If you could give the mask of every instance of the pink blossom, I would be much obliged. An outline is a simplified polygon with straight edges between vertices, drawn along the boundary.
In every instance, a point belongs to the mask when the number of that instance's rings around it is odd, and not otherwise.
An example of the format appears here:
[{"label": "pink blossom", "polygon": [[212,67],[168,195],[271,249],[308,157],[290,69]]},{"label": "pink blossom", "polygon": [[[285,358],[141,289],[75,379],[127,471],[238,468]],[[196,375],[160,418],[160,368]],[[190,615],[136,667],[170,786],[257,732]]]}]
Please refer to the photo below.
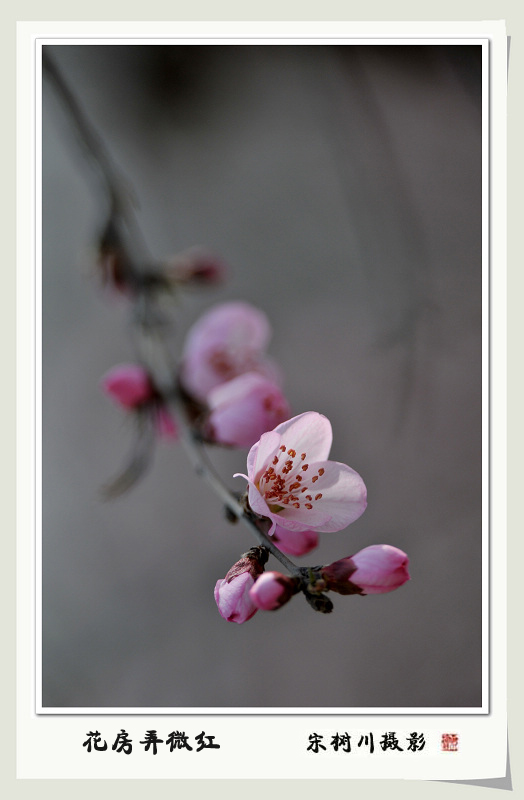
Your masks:
[{"label": "pink blossom", "polygon": [[271,379],[276,379],[277,370],[265,356],[264,352],[270,337],[270,327],[266,316],[259,310],[246,303],[240,302],[231,302],[214,307],[201,317],[189,331],[184,349],[181,372],[181,380],[186,390],[196,399],[206,402],[208,395],[212,389],[244,373],[255,371]]},{"label": "pink blossom", "polygon": [[315,412],[306,412],[279,425],[272,431],[264,434],[249,452],[247,462],[248,475],[240,475],[249,482],[248,497],[250,506],[255,513],[270,518],[273,524],[269,534],[274,532],[276,525],[291,531],[312,530],[322,532],[331,532],[341,530],[360,516],[366,508],[366,488],[360,475],[347,465],[327,460],[332,442],[332,431],[330,422],[322,415]]},{"label": "pink blossom", "polygon": [[295,556],[301,556],[310,552],[318,546],[319,538],[317,532],[312,530],[296,531],[288,530],[277,525],[273,535],[273,539],[279,550],[287,554]]},{"label": "pink blossom", "polygon": [[254,604],[258,609],[267,610],[276,610],[289,601],[289,600],[297,590],[296,582],[291,578],[287,577],[276,571],[269,571],[263,573],[256,581],[249,591],[249,595]]},{"label": "pink blossom", "polygon": [[111,369],[103,377],[101,383],[103,390],[116,402],[125,408],[131,409],[139,406],[152,399],[154,392],[149,376],[144,368],[135,364],[122,364]]},{"label": "pink blossom", "polygon": [[289,406],[282,392],[274,383],[254,371],[239,376],[213,389],[208,395],[207,402],[210,412],[206,425],[206,434],[210,440],[226,445],[249,448],[258,440],[264,432],[271,430],[279,423],[285,420],[289,414]]},{"label": "pink blossom", "polygon": [[224,619],[240,624],[250,619],[256,613],[257,608],[250,597],[249,592],[256,580],[263,571],[265,561],[267,561],[267,551],[259,547],[255,547],[246,553],[233,566],[222,580],[217,581],[214,592],[215,599],[219,612]]},{"label": "pink blossom", "polygon": [[347,558],[342,559],[322,569],[322,577],[326,580],[329,589],[342,594],[378,594],[390,592],[402,586],[410,577],[408,570],[409,560],[407,555],[398,548],[388,545],[372,545]]}]

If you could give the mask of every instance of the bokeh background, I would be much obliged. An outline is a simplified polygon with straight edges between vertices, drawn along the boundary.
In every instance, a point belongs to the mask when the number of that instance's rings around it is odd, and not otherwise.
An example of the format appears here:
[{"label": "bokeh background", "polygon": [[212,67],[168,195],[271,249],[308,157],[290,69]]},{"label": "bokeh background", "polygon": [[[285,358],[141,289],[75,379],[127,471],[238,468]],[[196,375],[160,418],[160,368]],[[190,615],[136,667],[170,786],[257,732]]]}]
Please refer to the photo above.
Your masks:
[{"label": "bokeh background", "polygon": [[[315,614],[300,596],[276,613],[260,612],[244,626],[227,623],[218,615],[212,589],[242,552],[254,544],[247,529],[227,523],[216,497],[193,474],[179,445],[160,444],[150,471],[136,489],[112,503],[102,502],[98,488],[117,472],[131,447],[131,430],[123,414],[99,392],[99,379],[110,366],[131,359],[126,304],[102,292],[93,272],[93,246],[106,212],[104,199],[52,88],[43,84],[43,705],[50,707],[478,707],[481,703],[481,59],[479,46],[80,46],[49,46],[50,53],[138,195],[140,224],[151,250],[158,259],[198,243],[209,247],[229,264],[229,281],[217,291],[190,292],[178,308],[175,353],[189,324],[215,302],[241,298],[265,310],[274,328],[270,352],[283,368],[286,393],[295,414],[314,409],[328,416],[335,430],[332,457],[357,469],[367,483],[369,504],[363,517],[343,532],[322,535],[320,548],[299,563],[328,563],[374,543],[392,543],[410,554],[412,581],[388,596],[336,597],[332,615]],[[242,487],[229,476],[245,468],[245,452],[214,453],[214,462],[233,489]]]}]

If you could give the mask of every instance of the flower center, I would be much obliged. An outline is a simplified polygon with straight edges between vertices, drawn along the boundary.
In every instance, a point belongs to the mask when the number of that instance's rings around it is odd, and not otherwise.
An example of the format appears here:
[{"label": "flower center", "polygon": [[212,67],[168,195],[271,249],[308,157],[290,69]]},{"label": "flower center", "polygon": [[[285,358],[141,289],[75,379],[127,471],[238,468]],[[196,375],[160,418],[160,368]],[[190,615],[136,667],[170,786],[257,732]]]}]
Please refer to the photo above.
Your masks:
[{"label": "flower center", "polygon": [[258,484],[258,488],[268,505],[272,513],[279,513],[289,506],[298,509],[312,510],[316,501],[322,499],[322,493],[309,488],[306,482],[315,484],[324,473],[324,468],[319,468],[317,473],[307,478],[309,467],[307,460],[307,453],[301,453],[298,457],[294,448],[287,449],[285,445],[281,445],[271,464],[262,475]]},{"label": "flower center", "polygon": [[209,362],[212,368],[221,376],[226,379],[229,379],[235,377],[236,373],[235,365],[230,357],[229,353],[225,349],[217,348],[211,354],[209,358]]},{"label": "flower center", "polygon": [[255,369],[257,365],[257,360],[255,352],[242,346],[235,347],[232,342],[228,348],[216,347],[210,354],[208,360],[211,367],[225,380],[229,380],[244,372],[248,372]]}]

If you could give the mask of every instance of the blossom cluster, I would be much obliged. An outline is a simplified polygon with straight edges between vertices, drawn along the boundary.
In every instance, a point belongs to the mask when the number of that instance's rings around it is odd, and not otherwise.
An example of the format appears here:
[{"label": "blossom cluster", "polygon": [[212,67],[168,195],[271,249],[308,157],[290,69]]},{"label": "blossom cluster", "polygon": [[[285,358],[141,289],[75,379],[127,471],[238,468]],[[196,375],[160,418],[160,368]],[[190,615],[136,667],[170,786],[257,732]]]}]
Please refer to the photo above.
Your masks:
[{"label": "blossom cluster", "polygon": [[[215,306],[198,320],[188,333],[183,350],[179,378],[185,399],[199,410],[197,421],[202,436],[207,442],[229,447],[250,448],[265,433],[289,417],[290,407],[281,389],[280,369],[266,354],[271,334],[269,322],[264,312],[244,302],[234,301]],[[137,364],[121,364],[109,370],[102,380],[102,389],[126,411],[134,413],[152,412],[156,431],[161,438],[177,439],[178,427],[145,367]],[[274,540],[282,552],[295,556],[305,555],[319,545],[316,530],[276,525],[273,532]],[[169,262],[169,270],[188,271],[188,257],[184,255]]]},{"label": "blossom cluster", "polygon": [[[327,460],[332,442],[331,425],[325,417],[315,412],[306,412],[277,426],[273,431],[265,433],[249,452],[247,466],[248,494],[249,505],[256,514],[271,521],[269,535],[284,531],[298,534],[303,531],[332,532],[341,530],[359,518],[366,508],[367,500],[366,488],[360,475],[347,465]],[[355,554],[310,572],[309,592],[333,591],[342,594],[383,594],[400,587],[409,579],[408,558],[403,551],[388,545],[372,545]],[[218,581],[215,588],[215,598],[221,615],[229,621],[240,623],[247,621],[260,609],[275,610],[288,602],[300,589],[300,580],[274,571],[265,572],[263,565],[255,557],[238,561],[222,581]]]},{"label": "blossom cluster", "polygon": [[[399,549],[386,544],[369,546],[354,554],[322,567],[294,569],[289,576],[274,570],[264,571],[271,544],[273,554],[304,556],[319,545],[319,534],[340,531],[360,518],[367,506],[367,490],[361,475],[348,465],[329,459],[333,436],[331,424],[325,416],[312,410],[290,418],[290,407],[282,391],[280,369],[267,354],[271,326],[263,312],[244,302],[228,302],[211,308],[191,327],[184,345],[178,377],[178,390],[191,425],[205,443],[248,449],[246,473],[235,474],[247,482],[244,500],[245,514],[264,536],[268,546],[256,547],[244,554],[215,586],[215,599],[220,615],[230,622],[245,623],[259,610],[275,611],[302,590],[310,602],[330,591],[340,594],[383,594],[398,588],[409,579],[407,555]],[[132,414],[151,414],[159,437],[177,438],[178,426],[170,412],[168,403],[144,365],[122,364],[109,371],[102,380],[102,388],[119,405]],[[187,255],[169,262],[168,280],[182,283],[193,279],[194,265]],[[204,260],[196,274],[211,283],[218,275]],[[329,601],[319,610],[332,610]]]},{"label": "blossom cluster", "polygon": [[[314,587],[343,594],[358,594],[363,595],[388,593],[400,587],[410,578],[408,569],[409,559],[403,551],[390,545],[371,545],[353,555],[318,569],[320,577]],[[251,559],[248,564],[245,558],[237,562],[223,580],[216,582],[215,597],[221,616],[228,621],[240,623],[246,622],[259,610],[276,610],[288,602],[300,590],[297,581],[276,571],[265,571]]]},{"label": "blossom cluster", "polygon": [[[215,307],[201,317],[188,333],[183,352],[179,378],[186,399],[200,407],[199,426],[203,438],[210,443],[246,449],[252,446],[266,430],[270,430],[289,416],[289,405],[280,387],[280,371],[265,353],[270,336],[269,322],[262,312],[244,302],[229,302]],[[106,393],[127,410],[138,410],[153,406],[159,416],[159,433],[175,433],[176,425],[172,419],[167,423],[169,416],[151,377],[143,365],[125,364],[114,368],[105,375],[101,385]]]},{"label": "blossom cluster", "polygon": [[207,441],[239,448],[249,448],[266,432],[289,416],[289,405],[280,388],[280,371],[266,353],[270,337],[270,326],[265,314],[247,303],[238,301],[222,304],[213,308],[196,322],[188,334],[183,351],[180,379],[184,390],[208,410],[203,426],[203,433]]}]

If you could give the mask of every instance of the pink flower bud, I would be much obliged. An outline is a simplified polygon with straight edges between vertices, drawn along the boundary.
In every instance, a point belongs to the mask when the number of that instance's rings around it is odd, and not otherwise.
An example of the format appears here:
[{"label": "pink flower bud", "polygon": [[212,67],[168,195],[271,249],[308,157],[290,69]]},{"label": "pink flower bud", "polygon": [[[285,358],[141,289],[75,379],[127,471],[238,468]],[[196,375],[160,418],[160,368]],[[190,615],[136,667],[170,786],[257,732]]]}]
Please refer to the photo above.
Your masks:
[{"label": "pink flower bud", "polygon": [[139,406],[153,398],[154,391],[149,377],[145,369],[135,364],[124,364],[115,367],[108,371],[102,379],[101,384],[104,391],[116,402],[125,408],[131,409]]},{"label": "pink flower bud", "polygon": [[155,424],[157,435],[161,438],[176,441],[179,435],[178,428],[175,421],[166,407],[161,404],[156,411]]},{"label": "pink flower bud", "polygon": [[212,389],[247,372],[258,372],[271,379],[276,378],[276,370],[264,355],[264,351],[270,336],[270,327],[266,316],[259,310],[246,303],[240,302],[230,302],[213,308],[199,319],[190,330],[185,344],[181,372],[181,380],[186,391],[196,399],[205,402]]},{"label": "pink flower bud", "polygon": [[214,594],[218,609],[221,616],[228,621],[241,624],[249,620],[256,613],[257,608],[252,601],[249,595],[249,591],[254,584],[254,578],[248,573],[243,573],[229,580],[220,580],[216,583]]},{"label": "pink flower bud", "polygon": [[263,566],[268,557],[266,551],[256,546],[246,553],[228,572],[224,579],[217,581],[214,592],[215,599],[220,615],[228,621],[241,624],[250,619],[256,613],[257,608],[250,597],[249,592],[258,577],[263,571]]},{"label": "pink flower bud", "polygon": [[207,401],[210,411],[205,427],[205,434],[211,441],[235,447],[250,448],[263,434],[285,420],[289,414],[289,406],[283,394],[276,385],[256,372],[251,372],[239,376],[210,391]]},{"label": "pink flower bud", "polygon": [[343,594],[378,594],[390,592],[402,586],[410,577],[408,570],[409,560],[407,555],[399,549],[389,545],[372,545],[347,558],[342,559],[322,568],[321,575],[326,580],[328,589]]},{"label": "pink flower bud", "polygon": [[264,610],[275,610],[287,603],[292,596],[296,593],[297,589],[295,581],[291,578],[287,577],[276,571],[269,571],[262,574],[256,581],[249,591],[249,595],[256,608]]},{"label": "pink flower bud", "polygon": [[288,530],[277,525],[272,537],[279,550],[287,554],[295,556],[301,556],[310,552],[318,546],[319,538],[317,532],[312,530],[296,531]]},{"label": "pink flower bud", "polygon": [[166,271],[166,278],[174,283],[187,284],[215,285],[223,281],[226,271],[224,263],[211,253],[199,247],[195,247],[176,255],[169,261]]}]

